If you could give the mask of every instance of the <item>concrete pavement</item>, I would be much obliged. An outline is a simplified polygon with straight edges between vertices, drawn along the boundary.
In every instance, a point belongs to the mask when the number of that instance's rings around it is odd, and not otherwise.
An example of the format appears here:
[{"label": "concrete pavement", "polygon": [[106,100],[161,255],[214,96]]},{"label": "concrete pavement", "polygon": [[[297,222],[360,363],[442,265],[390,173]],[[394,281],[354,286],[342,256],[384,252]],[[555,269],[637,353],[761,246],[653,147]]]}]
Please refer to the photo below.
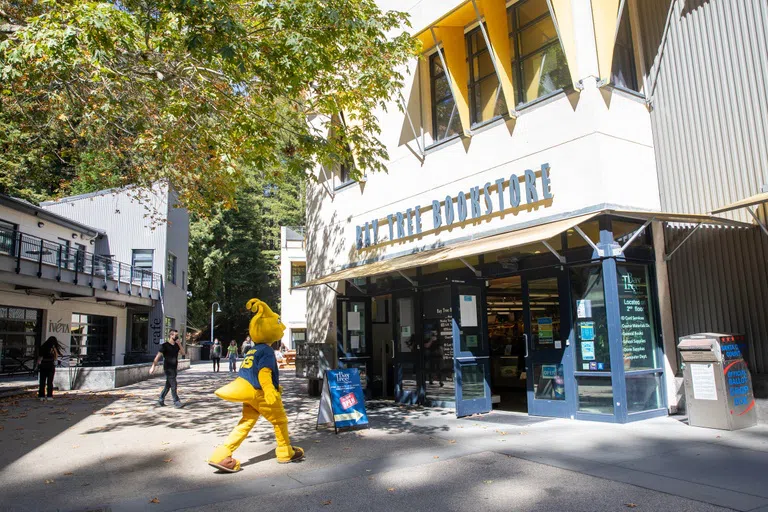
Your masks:
[{"label": "concrete pavement", "polygon": [[372,429],[335,435],[331,429],[315,430],[317,400],[306,397],[303,381],[281,374],[293,442],[307,449],[307,460],[299,464],[279,465],[274,460],[272,427],[261,421],[237,453],[245,470],[233,475],[217,474],[204,462],[209,452],[224,438],[240,416],[238,406],[218,400],[211,392],[233,377],[226,372],[211,374],[208,365],[197,365],[178,377],[185,409],[159,408],[153,403],[163,383],[161,377],[104,393],[75,392],[59,394],[53,403],[38,403],[31,394],[0,403],[0,510],[199,510],[256,508],[267,510],[485,510],[720,510],[768,510],[768,427],[760,426],[734,433],[692,428],[671,417],[628,425],[612,425],[529,417],[525,415],[496,412],[477,418],[456,419],[451,411],[414,407],[401,407],[384,401],[368,404]]}]

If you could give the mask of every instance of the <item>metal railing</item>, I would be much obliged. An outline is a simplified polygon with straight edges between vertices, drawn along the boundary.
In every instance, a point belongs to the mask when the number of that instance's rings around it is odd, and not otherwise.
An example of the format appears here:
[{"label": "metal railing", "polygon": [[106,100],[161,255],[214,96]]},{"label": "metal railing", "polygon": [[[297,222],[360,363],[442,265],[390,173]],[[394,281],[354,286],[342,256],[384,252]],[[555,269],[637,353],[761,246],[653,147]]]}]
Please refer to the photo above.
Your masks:
[{"label": "metal railing", "polygon": [[74,271],[74,284],[78,284],[82,279],[86,279],[89,285],[93,287],[95,278],[129,284],[152,290],[162,291],[162,275],[154,272],[117,261],[110,257],[100,255],[59,243],[47,240],[15,230],[0,227],[0,253],[16,258],[16,272],[21,273],[21,261],[30,261],[38,264],[38,277],[42,277],[43,265],[57,268],[57,279],[61,280],[62,270]]}]

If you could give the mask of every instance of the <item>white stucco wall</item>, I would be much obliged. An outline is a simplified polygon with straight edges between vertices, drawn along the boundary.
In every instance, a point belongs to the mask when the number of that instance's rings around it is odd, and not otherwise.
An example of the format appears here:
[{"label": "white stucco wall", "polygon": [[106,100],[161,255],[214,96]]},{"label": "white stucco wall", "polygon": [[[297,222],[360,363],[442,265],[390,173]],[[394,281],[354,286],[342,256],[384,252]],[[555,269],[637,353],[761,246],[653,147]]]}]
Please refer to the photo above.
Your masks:
[{"label": "white stucco wall", "polygon": [[294,349],[291,334],[294,329],[306,329],[307,323],[307,289],[293,289],[291,285],[291,262],[306,262],[306,255],[303,241],[287,240],[286,227],[281,227],[281,246],[280,265],[281,287],[281,321],[287,326],[281,342],[289,349]]}]

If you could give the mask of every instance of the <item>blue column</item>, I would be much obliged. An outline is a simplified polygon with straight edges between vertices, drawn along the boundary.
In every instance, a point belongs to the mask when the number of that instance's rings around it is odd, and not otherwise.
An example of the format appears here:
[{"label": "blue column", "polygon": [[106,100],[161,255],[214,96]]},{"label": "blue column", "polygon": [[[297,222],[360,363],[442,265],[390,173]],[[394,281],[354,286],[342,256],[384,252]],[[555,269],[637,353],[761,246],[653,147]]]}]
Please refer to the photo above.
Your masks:
[{"label": "blue column", "polygon": [[623,423],[627,422],[626,389],[622,337],[618,288],[617,260],[612,256],[614,249],[618,246],[614,242],[610,218],[601,218],[600,223],[600,239],[597,245],[603,252],[602,268],[607,320],[607,326],[610,350],[613,398],[614,415],[616,422]]}]

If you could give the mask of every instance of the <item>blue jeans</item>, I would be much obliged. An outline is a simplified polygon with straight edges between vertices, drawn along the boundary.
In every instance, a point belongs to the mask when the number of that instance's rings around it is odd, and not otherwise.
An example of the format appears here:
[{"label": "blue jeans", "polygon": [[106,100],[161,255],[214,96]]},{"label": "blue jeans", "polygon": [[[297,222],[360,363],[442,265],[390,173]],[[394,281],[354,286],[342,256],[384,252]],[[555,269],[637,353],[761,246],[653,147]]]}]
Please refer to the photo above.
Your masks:
[{"label": "blue jeans", "polygon": [[230,356],[229,359],[229,371],[233,371],[232,372],[236,371],[236,356]]}]

